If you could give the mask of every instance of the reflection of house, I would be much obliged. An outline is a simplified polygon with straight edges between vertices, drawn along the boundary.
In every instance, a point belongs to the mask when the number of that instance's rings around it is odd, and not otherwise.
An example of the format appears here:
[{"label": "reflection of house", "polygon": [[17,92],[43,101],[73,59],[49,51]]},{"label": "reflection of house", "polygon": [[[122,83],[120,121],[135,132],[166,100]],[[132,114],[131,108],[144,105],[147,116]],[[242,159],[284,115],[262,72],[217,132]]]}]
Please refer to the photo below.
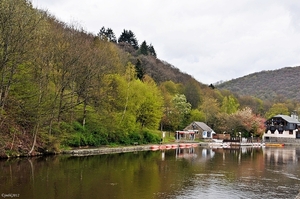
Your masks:
[{"label": "reflection of house", "polygon": [[297,152],[295,148],[275,148],[269,147],[271,148],[266,148],[264,151],[265,161],[270,162],[271,162],[276,165],[278,164],[282,165],[282,163],[286,163],[285,164],[292,162],[298,162],[298,157]]},{"label": "reflection of house", "polygon": [[291,139],[300,138],[300,130],[299,132],[300,127],[300,123],[297,116],[295,115],[290,116],[292,117],[285,115],[277,115],[267,120],[265,124],[266,124],[266,130],[262,138],[266,141],[294,141]]},{"label": "reflection of house", "polygon": [[185,131],[192,130],[197,130],[197,133],[195,133],[195,138],[212,138],[215,133],[209,126],[202,122],[192,122],[191,124],[184,128]]}]

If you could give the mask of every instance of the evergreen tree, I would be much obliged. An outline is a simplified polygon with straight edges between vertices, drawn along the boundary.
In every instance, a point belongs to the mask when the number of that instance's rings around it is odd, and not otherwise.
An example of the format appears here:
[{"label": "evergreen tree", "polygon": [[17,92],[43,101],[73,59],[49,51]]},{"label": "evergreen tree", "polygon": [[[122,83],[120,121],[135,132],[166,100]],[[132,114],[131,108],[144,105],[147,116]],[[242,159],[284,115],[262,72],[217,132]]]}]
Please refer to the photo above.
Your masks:
[{"label": "evergreen tree", "polygon": [[138,58],[136,65],[135,66],[136,74],[138,79],[142,80],[145,74],[145,71],[140,60]]},{"label": "evergreen tree", "polygon": [[140,53],[144,55],[148,55],[148,47],[146,41],[143,41],[140,47]]},{"label": "evergreen tree", "polygon": [[106,34],[106,35],[109,40],[109,41],[114,42],[116,43],[117,41],[114,33],[112,29],[108,28],[107,27]]},{"label": "evergreen tree", "polygon": [[102,40],[111,41],[109,42],[114,42],[116,43],[117,41],[114,33],[112,29],[109,28],[105,29],[104,25],[100,30],[98,34],[97,34],[100,39]]},{"label": "evergreen tree", "polygon": [[124,29],[118,40],[118,43],[124,42],[130,44],[132,47],[133,45],[133,48],[137,50],[139,48],[138,46],[138,42],[134,34],[131,30],[126,30]]},{"label": "evergreen tree", "polygon": [[153,56],[156,57],[157,57],[157,56],[154,48],[151,43],[148,47],[148,53]]}]

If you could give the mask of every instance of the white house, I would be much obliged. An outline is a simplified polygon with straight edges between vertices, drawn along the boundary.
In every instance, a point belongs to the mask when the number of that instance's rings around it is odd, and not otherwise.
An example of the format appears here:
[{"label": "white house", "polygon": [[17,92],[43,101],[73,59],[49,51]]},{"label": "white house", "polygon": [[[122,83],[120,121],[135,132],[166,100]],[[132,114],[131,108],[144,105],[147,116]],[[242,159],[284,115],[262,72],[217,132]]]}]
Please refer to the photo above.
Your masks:
[{"label": "white house", "polygon": [[300,138],[300,123],[297,116],[295,115],[290,116],[284,115],[277,115],[267,120],[265,124],[266,124],[266,130],[263,136],[263,140],[266,141],[276,141],[287,140],[288,138],[293,139]]},{"label": "white house", "polygon": [[200,122],[194,121],[186,127],[185,126],[184,131],[196,131],[195,136],[195,138],[206,138],[210,139],[213,138],[213,134],[215,134],[215,133],[212,128],[211,128],[206,124],[204,122]]}]

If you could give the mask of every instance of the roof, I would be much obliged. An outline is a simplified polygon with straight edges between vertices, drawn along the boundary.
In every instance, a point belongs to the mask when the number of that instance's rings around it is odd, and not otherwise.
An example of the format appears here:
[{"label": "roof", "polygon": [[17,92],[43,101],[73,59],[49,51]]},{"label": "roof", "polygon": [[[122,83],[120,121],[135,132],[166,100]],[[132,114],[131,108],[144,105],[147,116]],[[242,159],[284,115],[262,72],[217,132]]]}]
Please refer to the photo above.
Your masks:
[{"label": "roof", "polygon": [[291,123],[300,124],[299,120],[295,118],[289,117],[291,116],[283,115],[277,115],[275,116],[274,116],[268,120],[271,120],[273,118],[281,118],[288,122],[289,123]]},{"label": "roof", "polygon": [[194,122],[194,124],[195,124],[204,131],[207,131],[212,132],[213,131],[209,126],[202,122]]}]

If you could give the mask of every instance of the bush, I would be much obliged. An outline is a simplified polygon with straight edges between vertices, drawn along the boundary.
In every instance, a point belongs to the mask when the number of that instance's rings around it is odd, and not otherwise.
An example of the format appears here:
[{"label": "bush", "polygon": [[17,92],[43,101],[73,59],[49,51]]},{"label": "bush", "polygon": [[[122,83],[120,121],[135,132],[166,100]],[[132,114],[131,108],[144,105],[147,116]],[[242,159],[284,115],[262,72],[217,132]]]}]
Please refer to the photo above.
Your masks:
[{"label": "bush", "polygon": [[159,143],[161,139],[162,138],[158,135],[154,133],[149,130],[143,130],[145,131],[141,134],[143,134],[143,139],[144,137],[143,142],[144,144],[153,143]]},{"label": "bush", "polygon": [[128,136],[130,140],[130,144],[132,145],[136,142],[141,143],[143,143],[143,137],[140,133],[134,132],[132,134],[131,132]]}]

